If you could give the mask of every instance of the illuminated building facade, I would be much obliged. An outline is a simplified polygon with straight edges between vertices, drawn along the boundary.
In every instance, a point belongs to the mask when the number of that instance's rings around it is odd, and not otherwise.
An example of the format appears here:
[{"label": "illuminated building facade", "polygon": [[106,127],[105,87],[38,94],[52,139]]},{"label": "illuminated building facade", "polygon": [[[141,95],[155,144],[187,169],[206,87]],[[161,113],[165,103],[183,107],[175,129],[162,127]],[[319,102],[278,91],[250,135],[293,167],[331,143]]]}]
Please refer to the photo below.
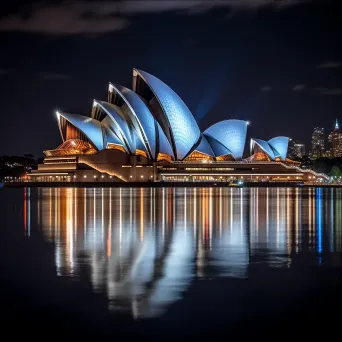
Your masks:
[{"label": "illuminated building facade", "polygon": [[325,141],[324,128],[315,128],[312,134],[312,141],[311,159],[317,159],[325,156]]},{"label": "illuminated building facade", "polygon": [[342,157],[342,134],[340,130],[338,120],[336,120],[335,128],[334,129],[330,134],[328,138],[331,145],[331,157],[333,158]]},{"label": "illuminated building facade", "polygon": [[155,181],[230,181],[247,177],[251,180],[295,181],[308,180],[309,175],[287,159],[288,138],[281,136],[266,141],[259,139],[251,139],[252,155],[244,160],[244,152],[249,121],[232,119],[218,122],[201,132],[194,117],[184,102],[168,85],[149,73],[134,68],[133,73],[133,90],[109,82],[107,101],[94,100],[90,117],[64,112],[57,112],[58,125],[63,142],[58,148],[44,151],[45,157],[44,162],[28,175],[30,182],[148,182]]},{"label": "illuminated building facade", "polygon": [[301,158],[305,155],[306,151],[305,148],[305,144],[299,142],[293,141],[295,140],[290,140],[289,143],[289,154],[290,158],[296,158],[300,159]]}]

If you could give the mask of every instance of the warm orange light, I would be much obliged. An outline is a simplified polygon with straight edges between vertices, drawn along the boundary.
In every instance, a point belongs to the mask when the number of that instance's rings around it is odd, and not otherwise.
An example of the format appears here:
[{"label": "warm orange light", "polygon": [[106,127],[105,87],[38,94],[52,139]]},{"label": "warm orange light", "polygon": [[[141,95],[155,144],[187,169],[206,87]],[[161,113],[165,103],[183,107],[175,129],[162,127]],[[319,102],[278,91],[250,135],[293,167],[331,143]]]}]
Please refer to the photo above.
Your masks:
[{"label": "warm orange light", "polygon": [[90,154],[94,154],[96,153],[96,149],[88,142],[83,140],[75,139],[69,139],[62,143],[57,149],[44,151],[45,156],[60,156],[69,155]]},{"label": "warm orange light", "polygon": [[199,162],[204,161],[212,161],[214,159],[213,157],[195,150],[195,151],[190,154],[184,161],[186,162],[199,161]]},{"label": "warm orange light", "polygon": [[162,160],[169,162],[173,161],[172,160],[172,157],[169,155],[163,153],[159,153],[157,157],[157,161],[164,161]]},{"label": "warm orange light", "polygon": [[230,155],[226,155],[218,156],[216,157],[216,161],[233,161],[235,160],[233,156],[229,154]]},{"label": "warm orange light", "polygon": [[252,155],[252,156],[247,159],[250,161],[265,161],[270,162],[271,160],[267,154],[263,152],[257,152]]},{"label": "warm orange light", "polygon": [[126,152],[123,147],[122,145],[112,144],[108,144],[107,146],[107,150],[108,149],[112,150],[113,149],[121,151],[125,153],[126,153]]},{"label": "warm orange light", "polygon": [[147,153],[146,152],[139,149],[136,149],[136,155],[139,155],[144,157],[147,158]]}]

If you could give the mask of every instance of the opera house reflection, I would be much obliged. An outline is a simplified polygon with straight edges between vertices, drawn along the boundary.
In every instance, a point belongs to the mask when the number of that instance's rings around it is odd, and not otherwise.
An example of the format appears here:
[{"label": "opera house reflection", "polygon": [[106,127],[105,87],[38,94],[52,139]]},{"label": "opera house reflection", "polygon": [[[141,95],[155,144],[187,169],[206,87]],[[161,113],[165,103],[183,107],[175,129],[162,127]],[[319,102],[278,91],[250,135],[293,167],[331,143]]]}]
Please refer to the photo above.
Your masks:
[{"label": "opera house reflection", "polygon": [[[36,202],[32,204],[29,188],[24,192],[24,227],[26,236],[30,235],[30,219],[35,209],[39,226],[47,240],[55,243],[55,260],[57,275],[79,278],[81,268],[86,266],[90,269],[91,281],[94,290],[107,295],[110,310],[129,310],[135,318],[157,316],[170,304],[180,299],[193,280],[204,278],[231,277],[247,278],[249,270],[255,266],[276,267],[291,267],[303,258],[314,265],[324,264],[324,258],[334,259],[334,253],[341,252],[342,240],[341,234],[342,194],[341,189],[285,188],[131,188],[114,189],[108,188],[40,188]],[[336,258],[333,262],[340,263],[340,259]]]}]

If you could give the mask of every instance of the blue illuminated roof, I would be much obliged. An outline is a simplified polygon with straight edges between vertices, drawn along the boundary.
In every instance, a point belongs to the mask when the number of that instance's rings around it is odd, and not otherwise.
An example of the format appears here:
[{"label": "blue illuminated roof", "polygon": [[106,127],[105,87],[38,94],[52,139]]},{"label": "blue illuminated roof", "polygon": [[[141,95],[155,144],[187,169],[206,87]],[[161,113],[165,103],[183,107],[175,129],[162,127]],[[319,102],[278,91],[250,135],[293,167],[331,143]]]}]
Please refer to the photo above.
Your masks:
[{"label": "blue illuminated roof", "polygon": [[126,145],[121,136],[120,132],[117,131],[114,126],[112,120],[108,115],[107,117],[102,120],[101,123],[105,130],[105,146],[110,143],[110,144],[121,145],[127,153],[130,153]]},{"label": "blue illuminated roof", "polygon": [[206,154],[210,156],[215,157],[215,154],[207,139],[206,138],[202,133],[201,135],[201,141],[199,145],[194,149],[197,151]]},{"label": "blue illuminated roof", "polygon": [[278,156],[284,161],[286,160],[287,152],[288,148],[289,138],[284,136],[280,136],[269,140],[268,143],[272,148],[274,151],[276,157]]},{"label": "blue illuminated roof", "polygon": [[170,87],[154,76],[146,72],[140,70],[134,69],[134,72],[140,76],[149,87],[157,99],[162,109],[164,115],[167,120],[169,127],[165,127],[163,119],[158,120],[161,125],[164,125],[164,131],[170,131],[172,138],[169,144],[173,145],[176,155],[176,159],[181,160],[185,158],[200,138],[200,131],[197,122],[188,108],[182,100]]},{"label": "blue illuminated roof", "polygon": [[242,158],[245,144],[248,124],[247,121],[237,120],[224,120],[213,125],[203,132],[204,134],[211,137],[215,139],[225,146],[229,150],[230,150],[233,156],[237,160],[241,160]]},{"label": "blue illuminated roof", "polygon": [[160,125],[158,124],[160,123],[156,123],[157,125],[158,135],[159,147],[159,151],[157,152],[169,155],[173,158],[174,158],[174,155],[171,146]]},{"label": "blue illuminated roof", "polygon": [[214,138],[210,136],[206,136],[204,133],[204,135],[211,147],[216,157],[222,156],[225,155],[232,155],[232,152],[226,147],[217,140]]},{"label": "blue illuminated roof", "polygon": [[[158,153],[168,154],[175,160],[184,160],[191,152],[196,151],[214,157],[230,155],[237,160],[242,160],[246,139],[248,122],[234,119],[221,121],[211,126],[201,133],[197,123],[189,109],[179,96],[166,84],[154,76],[144,71],[133,69],[133,91],[120,85],[109,83],[109,102],[94,100],[91,118],[75,114],[59,113],[59,125],[63,139],[65,139],[66,120],[74,126],[83,134],[80,138],[88,137],[96,149],[101,150],[106,148],[108,144],[120,145],[128,153],[134,155],[138,149],[146,152],[148,158],[154,161],[158,159]],[[289,138],[280,136],[269,140],[268,142],[260,139],[251,139],[251,151],[256,151],[256,146],[267,154],[272,160],[280,158],[286,160]],[[339,127],[337,119],[335,129]],[[75,136],[79,136],[78,132]]]},{"label": "blue illuminated roof", "polygon": [[139,137],[135,135],[135,141],[136,149],[138,149],[147,153],[147,156],[149,156],[149,151],[147,151],[146,146],[140,138],[141,137]]},{"label": "blue illuminated roof", "polygon": [[124,142],[130,153],[135,153],[135,141],[131,130],[127,122],[125,121],[124,116],[121,110],[118,106],[112,104],[104,101],[97,101],[96,104],[110,117],[111,121],[106,121],[106,125],[110,126],[117,136]]},{"label": "blue illuminated roof", "polygon": [[275,157],[274,152],[268,143],[268,142],[265,141],[260,139],[253,139],[255,138],[251,139],[251,154],[255,153],[254,152],[254,148],[255,144],[259,146],[270,158],[270,159],[274,160]]},{"label": "blue illuminated roof", "polygon": [[131,90],[122,86],[110,84],[110,91],[114,91],[121,97],[128,107],[129,109],[130,120],[135,130],[138,137],[145,146],[144,146],[143,150],[146,150],[151,159],[156,159],[156,132],[155,121],[153,116],[149,109],[142,99],[135,93]]},{"label": "blue illuminated roof", "polygon": [[[58,113],[59,125],[60,127],[60,117],[62,117],[68,121],[85,135],[93,144],[98,150],[102,150],[104,148],[103,141],[103,133],[101,125],[99,121],[82,115],[66,113]],[[65,140],[64,136],[61,137]]]}]

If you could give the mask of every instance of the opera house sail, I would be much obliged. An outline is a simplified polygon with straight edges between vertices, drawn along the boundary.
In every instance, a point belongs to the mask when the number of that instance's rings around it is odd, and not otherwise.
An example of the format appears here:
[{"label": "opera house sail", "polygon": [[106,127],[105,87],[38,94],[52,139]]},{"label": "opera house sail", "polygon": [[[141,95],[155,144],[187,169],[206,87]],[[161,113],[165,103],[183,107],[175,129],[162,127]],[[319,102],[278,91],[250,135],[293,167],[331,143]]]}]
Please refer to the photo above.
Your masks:
[{"label": "opera house sail", "polygon": [[26,176],[25,181],[36,182],[131,182],[220,181],[224,182],[240,179],[252,181],[260,180],[277,181],[307,181],[311,179],[327,179],[308,170],[302,170],[293,162],[287,158],[288,138],[281,136],[269,140],[251,139],[251,156],[244,156],[249,121],[229,119],[215,123],[201,132],[198,123],[185,103],[169,86],[156,77],[142,70],[133,69],[133,85],[132,89],[113,83],[109,83],[107,101],[94,99],[90,117],[66,112],[57,112],[58,124],[62,140],[61,145],[57,148],[44,151],[44,162]]},{"label": "opera house sail", "polygon": [[266,160],[277,160],[286,161],[287,152],[288,148],[289,138],[281,136],[269,140],[268,142],[260,139],[251,139],[251,153],[253,157],[257,153],[257,158]]}]

